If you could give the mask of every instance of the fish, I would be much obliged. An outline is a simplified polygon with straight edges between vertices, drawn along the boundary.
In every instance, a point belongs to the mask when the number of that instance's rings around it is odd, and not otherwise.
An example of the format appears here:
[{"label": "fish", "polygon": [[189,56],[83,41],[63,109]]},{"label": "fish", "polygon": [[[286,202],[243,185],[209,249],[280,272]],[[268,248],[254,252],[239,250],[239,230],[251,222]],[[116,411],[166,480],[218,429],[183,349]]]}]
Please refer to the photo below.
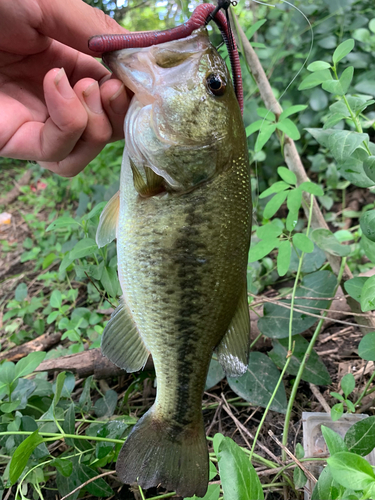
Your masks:
[{"label": "fish", "polygon": [[213,351],[228,376],[241,376],[248,365],[250,324],[246,276],[251,227],[251,185],[246,137],[240,109],[227,66],[210,41],[206,29],[200,28],[186,38],[144,48],[119,50],[105,54],[105,62],[111,70],[134,94],[124,123],[125,147],[122,163],[119,192],[107,204],[101,215],[97,232],[97,243],[100,248],[117,238],[118,273],[123,295],[103,333],[101,346],[103,355],[128,372],[142,370],[151,352],[156,374],[157,392],[154,404],[133,427],[119,454],[116,466],[118,477],[126,484],[138,483],[142,488],[161,486],[184,497],[205,496],[209,477],[209,460],[202,413],[202,396]]}]

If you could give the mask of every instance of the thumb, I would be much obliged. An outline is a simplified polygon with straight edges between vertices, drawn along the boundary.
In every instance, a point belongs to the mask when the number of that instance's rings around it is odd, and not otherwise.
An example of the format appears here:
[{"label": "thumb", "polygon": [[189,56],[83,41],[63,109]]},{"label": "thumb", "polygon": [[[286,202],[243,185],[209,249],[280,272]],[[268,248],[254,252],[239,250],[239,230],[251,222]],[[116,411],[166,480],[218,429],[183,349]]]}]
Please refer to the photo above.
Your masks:
[{"label": "thumb", "polygon": [[98,54],[93,52],[88,49],[88,41],[90,37],[103,34],[114,34],[127,33],[127,31],[111,18],[102,11],[96,8],[90,6],[81,0],[65,0],[62,2],[59,0],[39,0],[39,4],[42,11],[43,20],[41,24],[38,28],[38,31],[45,35],[86,54],[98,56]]}]

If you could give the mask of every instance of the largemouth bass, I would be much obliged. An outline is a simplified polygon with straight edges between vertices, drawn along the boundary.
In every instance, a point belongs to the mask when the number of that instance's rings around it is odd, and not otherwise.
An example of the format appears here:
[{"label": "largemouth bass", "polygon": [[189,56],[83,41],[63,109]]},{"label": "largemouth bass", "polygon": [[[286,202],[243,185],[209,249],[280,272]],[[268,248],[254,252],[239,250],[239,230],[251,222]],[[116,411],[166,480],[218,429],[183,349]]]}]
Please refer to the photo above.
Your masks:
[{"label": "largemouth bass", "polygon": [[250,324],[247,297],[246,273],[251,224],[251,196],[247,145],[241,114],[226,65],[210,42],[206,31],[202,28],[185,39],[145,48],[116,51],[105,56],[106,63],[134,94],[125,122],[125,148],[121,173],[120,192],[107,205],[101,217],[97,235],[98,246],[103,246],[117,236],[118,270],[123,296],[103,334],[102,352],[113,362],[130,373],[142,369],[151,352],[157,377],[157,394],[155,403],[134,427],[120,452],[117,463],[117,474],[124,483],[138,482],[144,488],[160,485],[183,496],[204,496],[208,485],[209,463],[201,407],[208,367],[214,349],[226,373],[232,376],[242,375],[247,368]]}]

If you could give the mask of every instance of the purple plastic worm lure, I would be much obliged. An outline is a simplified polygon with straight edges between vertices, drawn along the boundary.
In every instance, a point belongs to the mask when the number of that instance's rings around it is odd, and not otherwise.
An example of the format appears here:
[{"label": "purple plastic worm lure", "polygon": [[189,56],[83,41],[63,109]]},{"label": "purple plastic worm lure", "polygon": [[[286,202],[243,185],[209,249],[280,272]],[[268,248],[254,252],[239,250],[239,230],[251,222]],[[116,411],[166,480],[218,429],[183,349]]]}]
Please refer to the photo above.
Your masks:
[{"label": "purple plastic worm lure", "polygon": [[221,32],[223,39],[226,44],[231,64],[234,86],[239,105],[242,113],[243,111],[243,93],[240,62],[236,44],[225,16],[219,9],[223,2],[223,8],[228,8],[229,4],[221,0],[218,7],[211,4],[200,4],[194,11],[190,19],[185,23],[179,26],[169,29],[161,31],[141,32],[126,34],[116,34],[100,35],[91,37],[89,41],[89,49],[100,54],[107,52],[119,50],[127,48],[136,48],[147,47],[187,37],[195,30],[205,25],[212,19],[214,20]]}]

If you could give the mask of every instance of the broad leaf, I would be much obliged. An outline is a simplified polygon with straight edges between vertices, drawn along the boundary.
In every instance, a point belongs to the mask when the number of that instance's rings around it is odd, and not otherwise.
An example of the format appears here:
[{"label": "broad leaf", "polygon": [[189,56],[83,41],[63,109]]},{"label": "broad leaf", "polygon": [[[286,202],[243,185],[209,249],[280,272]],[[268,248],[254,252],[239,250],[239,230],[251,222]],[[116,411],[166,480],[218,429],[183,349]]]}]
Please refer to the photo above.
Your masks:
[{"label": "broad leaf", "polygon": [[19,361],[16,365],[15,370],[15,377],[19,378],[24,377],[32,373],[40,364],[44,359],[47,353],[43,352],[32,352],[24,358]]},{"label": "broad leaf", "polygon": [[[242,376],[238,378],[234,378],[228,377],[228,382],[232,390],[241,397],[254,405],[258,405],[262,407],[266,407],[272,395],[280,376],[280,373],[273,362],[265,354],[258,352],[251,352],[247,372]],[[281,383],[271,406],[272,410],[282,413],[286,413],[287,403],[284,385]]]},{"label": "broad leaf", "polygon": [[333,255],[342,257],[349,255],[351,251],[350,246],[343,245],[336,239],[334,235],[330,230],[318,228],[311,232],[311,239],[323,250]]},{"label": "broad leaf", "polygon": [[346,488],[349,488],[355,490],[363,490],[375,483],[375,475],[370,464],[363,458],[353,453],[345,452],[338,452],[334,456],[326,459],[333,477],[337,482]]},{"label": "broad leaf", "polygon": [[345,291],[354,299],[360,303],[363,287],[365,283],[368,279],[368,277],[355,277],[345,282],[344,287],[345,287]]},{"label": "broad leaf", "polygon": [[375,332],[370,332],[363,337],[358,347],[358,355],[363,359],[369,361],[375,361]]},{"label": "broad leaf", "polygon": [[340,44],[336,49],[332,57],[333,62],[335,65],[341,60],[345,57],[353,50],[355,43],[353,39],[348,39]]},{"label": "broad leaf", "polygon": [[352,452],[362,456],[368,455],[375,447],[375,416],[371,416],[356,423],[350,427],[345,436],[345,442],[350,452]]},{"label": "broad leaf", "polygon": [[[331,379],[327,369],[317,353],[313,350],[307,362],[302,375],[302,380],[313,383],[317,385],[327,385],[331,383]],[[295,342],[295,347],[288,366],[287,372],[293,375],[297,375],[305,353],[309,344],[308,341],[299,335],[293,336],[293,342]],[[288,339],[283,339],[273,341],[273,349],[269,353],[270,358],[272,359],[277,366],[282,367],[285,365],[288,353]]]},{"label": "broad leaf", "polygon": [[246,455],[236,443],[228,437],[224,437],[221,441],[218,451],[218,460],[220,476],[224,495],[226,500],[263,500],[264,496],[262,487],[260,481],[254,468]]},{"label": "broad leaf", "polygon": [[262,240],[250,248],[249,259],[249,263],[257,261],[262,259],[266,256],[275,248],[279,246],[279,240],[276,238],[270,238]]},{"label": "broad leaf", "polygon": [[345,160],[350,157],[355,150],[365,141],[368,141],[368,134],[361,133],[344,130],[333,130],[332,134],[328,139],[328,146],[336,160],[341,161]]},{"label": "broad leaf", "polygon": [[[92,495],[99,497],[109,497],[114,493],[112,489],[106,482],[103,478],[98,478],[98,479],[87,484],[84,488]],[[98,471],[95,470],[88,466],[83,463],[78,464],[77,473],[79,480],[83,483],[99,475]]]},{"label": "broad leaf", "polygon": [[96,252],[98,248],[95,241],[93,239],[89,238],[84,238],[77,243],[74,248],[69,254],[69,258],[73,260],[78,259],[89,256]]},{"label": "broad leaf", "polygon": [[349,451],[344,441],[340,435],[336,432],[330,428],[323,425],[322,424],[321,428],[323,436],[330,454],[332,457],[336,453],[345,451]]},{"label": "broad leaf", "polygon": [[[309,274],[304,277],[302,281],[301,286],[297,288],[295,307],[305,312],[293,312],[292,333],[294,335],[301,333],[309,328],[317,322],[317,318],[309,315],[313,310],[313,314],[319,313],[319,309],[325,309],[329,304],[323,297],[332,297],[337,283],[336,277],[330,272],[325,270]],[[271,338],[284,338],[288,337],[289,333],[290,309],[276,304],[268,303],[264,305],[263,316],[258,322],[258,328],[263,334]],[[281,300],[283,304],[290,306],[290,300]],[[314,297],[311,299],[298,299],[298,296],[309,297]],[[307,307],[312,307],[317,309],[307,309]]]},{"label": "broad leaf", "polygon": [[211,360],[206,380],[205,390],[208,390],[213,387],[225,377],[225,373],[219,362],[214,359],[211,359]]},{"label": "broad leaf", "polygon": [[284,241],[280,243],[278,251],[277,262],[277,269],[279,276],[284,276],[287,272],[289,268],[290,264],[291,256],[291,249],[292,249],[291,245],[289,241]]},{"label": "broad leaf", "polygon": [[32,434],[25,439],[18,447],[14,453],[11,460],[10,464],[9,475],[9,479],[13,485],[18,479],[26,466],[30,456],[37,446],[43,443],[44,439],[39,435],[39,431],[35,430]]},{"label": "broad leaf", "polygon": [[362,312],[366,312],[375,309],[375,276],[371,276],[364,284],[361,295],[361,302],[360,300]]},{"label": "broad leaf", "polygon": [[347,373],[342,379],[340,383],[342,389],[346,399],[351,393],[355,387],[355,381],[354,377],[351,373]]},{"label": "broad leaf", "polygon": [[304,90],[313,88],[321,84],[326,81],[332,80],[332,75],[329,69],[322,69],[324,70],[319,70],[314,72],[306,77],[299,86],[297,90]]},{"label": "broad leaf", "polygon": [[261,128],[258,135],[255,146],[254,151],[257,152],[261,151],[263,147],[268,141],[276,129],[276,124],[267,122],[268,121],[264,121],[264,125]]},{"label": "broad leaf", "polygon": [[360,219],[360,226],[364,235],[370,240],[375,243],[375,210],[373,209],[368,211],[364,213]]}]

